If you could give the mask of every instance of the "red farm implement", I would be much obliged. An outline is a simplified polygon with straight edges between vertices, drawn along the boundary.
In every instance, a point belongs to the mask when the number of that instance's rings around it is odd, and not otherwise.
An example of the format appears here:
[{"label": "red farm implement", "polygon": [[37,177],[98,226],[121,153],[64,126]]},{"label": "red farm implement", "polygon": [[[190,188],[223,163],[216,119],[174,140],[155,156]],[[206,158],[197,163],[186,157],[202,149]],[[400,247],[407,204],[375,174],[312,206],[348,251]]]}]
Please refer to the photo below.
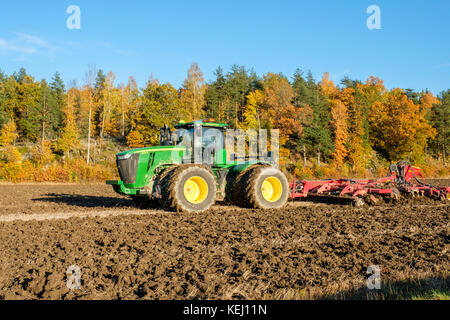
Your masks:
[{"label": "red farm implement", "polygon": [[290,183],[290,198],[324,198],[340,200],[348,200],[352,201],[357,205],[363,205],[365,200],[370,203],[376,203],[380,198],[397,200],[403,195],[412,197],[423,196],[439,200],[446,200],[450,195],[450,187],[443,187],[433,186],[423,182],[419,178],[423,178],[420,168],[414,167],[406,161],[401,161],[396,164],[391,164],[389,171],[389,175],[381,179],[369,180],[346,179],[310,180],[298,180]]}]

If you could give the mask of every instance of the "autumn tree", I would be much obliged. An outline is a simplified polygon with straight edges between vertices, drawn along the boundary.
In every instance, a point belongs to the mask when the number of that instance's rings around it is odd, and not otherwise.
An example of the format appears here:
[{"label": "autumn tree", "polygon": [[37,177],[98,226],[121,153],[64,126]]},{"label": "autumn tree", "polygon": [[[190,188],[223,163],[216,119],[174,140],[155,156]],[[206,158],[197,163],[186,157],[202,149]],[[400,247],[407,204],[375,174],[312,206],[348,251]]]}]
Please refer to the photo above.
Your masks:
[{"label": "autumn tree", "polygon": [[142,109],[142,96],[136,81],[133,77],[129,77],[127,85],[125,88],[124,93],[125,104],[127,105],[126,116],[128,120],[127,125],[127,132],[131,131],[131,127],[134,119],[138,117]]},{"label": "autumn tree", "polygon": [[349,87],[341,90],[339,94],[339,100],[345,105],[347,112],[347,130],[348,134],[347,145],[347,158],[353,169],[355,171],[362,174],[368,162],[368,157],[364,143],[365,130],[364,129],[364,122],[367,115],[364,111],[364,106],[360,99],[356,99],[356,96],[359,96],[355,88]]},{"label": "autumn tree", "polygon": [[347,120],[348,118],[347,107],[340,99],[340,94],[339,90],[329,78],[329,73],[324,73],[322,80],[320,83],[320,89],[323,95],[327,97],[331,112],[331,120],[332,136],[334,140],[334,151],[332,156],[337,167],[341,167],[348,152],[347,146],[348,132]]},{"label": "autumn tree", "polygon": [[42,121],[42,115],[39,111],[44,106],[40,103],[43,102],[43,95],[44,91],[38,82],[37,82],[30,76],[26,74],[25,70],[21,70],[15,77],[14,87],[17,106],[16,105],[15,116],[18,118],[16,122],[18,129],[20,135],[26,139],[35,142],[38,140],[41,135]]},{"label": "autumn tree", "polygon": [[18,134],[16,124],[12,120],[4,125],[0,131],[0,146],[2,147],[0,153],[0,160],[9,163],[14,163],[18,162],[23,158],[18,150],[14,145],[16,138],[17,140]]},{"label": "autumn tree", "polygon": [[4,146],[3,147],[14,144],[18,136],[17,127],[14,121],[12,119],[11,121],[3,125],[1,130],[0,133],[0,146]]},{"label": "autumn tree", "polygon": [[100,137],[103,138],[105,134],[112,136],[117,134],[117,127],[114,121],[114,116],[116,113],[116,109],[118,97],[117,91],[114,85],[114,82],[116,77],[114,73],[108,72],[103,88],[101,93],[100,104],[102,108],[101,112],[100,133]]},{"label": "autumn tree", "polygon": [[70,151],[79,146],[80,143],[78,139],[78,129],[77,129],[75,112],[74,108],[76,96],[76,90],[69,90],[67,94],[67,101],[66,106],[64,111],[65,115],[65,125],[60,136],[57,140],[55,146],[56,151],[59,151],[65,155],[70,159]]},{"label": "autumn tree", "polygon": [[267,73],[262,79],[264,94],[262,121],[266,124],[267,128],[280,130],[280,145],[288,148],[295,144],[294,140],[290,141],[290,137],[295,134],[297,136],[302,134],[302,122],[304,115],[302,108],[294,106],[293,102],[294,93],[290,84],[286,77],[281,74]]},{"label": "autumn tree", "polygon": [[185,120],[196,120],[200,119],[204,116],[204,112],[203,108],[204,104],[204,96],[206,88],[203,75],[197,63],[193,63],[189,69],[187,78],[184,80],[181,90],[181,101],[183,108],[185,108],[189,117],[189,118]]},{"label": "autumn tree", "polygon": [[142,145],[157,145],[159,142],[159,130],[165,124],[172,125],[181,120],[187,116],[181,105],[177,90],[171,84],[160,84],[156,79],[148,82],[146,87],[143,91],[142,107],[137,114],[136,118],[132,120],[131,131],[128,135],[127,140],[130,144],[140,141]]},{"label": "autumn tree", "polygon": [[246,97],[246,104],[244,107],[243,122],[241,123],[241,127],[246,130],[249,129],[261,129],[261,113],[263,106],[265,96],[263,91],[259,90],[256,90],[249,93]]},{"label": "autumn tree", "polygon": [[427,112],[428,106],[422,103],[418,105],[408,98],[402,89],[394,89],[383,94],[382,101],[378,101],[373,104],[369,117],[371,132],[371,141],[375,150],[385,156],[388,160],[395,161],[406,158],[408,158],[414,161],[419,161],[423,159],[425,146],[428,139],[435,136],[435,129],[432,128],[425,117]]},{"label": "autumn tree", "polygon": [[143,134],[139,131],[137,131],[142,129],[143,128],[139,126],[135,126],[137,127],[129,133],[126,138],[127,142],[127,145],[131,148],[141,148],[145,146],[145,143]]},{"label": "autumn tree", "polygon": [[[102,70],[96,71],[96,66],[90,65],[85,75],[85,84],[83,92],[85,99],[83,99],[88,106],[87,121],[88,122],[87,151],[86,161],[89,166],[90,161],[91,139],[94,124],[93,123],[93,116],[95,113],[95,102],[99,100],[99,95],[102,91],[104,82],[104,76]],[[96,77],[95,87],[93,87],[93,83],[96,72],[97,72],[97,79]]]}]

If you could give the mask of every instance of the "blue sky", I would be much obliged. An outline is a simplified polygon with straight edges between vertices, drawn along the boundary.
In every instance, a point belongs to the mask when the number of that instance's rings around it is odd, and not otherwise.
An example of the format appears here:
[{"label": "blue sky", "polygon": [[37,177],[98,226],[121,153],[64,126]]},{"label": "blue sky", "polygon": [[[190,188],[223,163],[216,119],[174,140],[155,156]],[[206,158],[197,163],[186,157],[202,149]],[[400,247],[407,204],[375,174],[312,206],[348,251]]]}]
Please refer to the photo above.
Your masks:
[{"label": "blue sky", "polygon": [[[144,85],[150,75],[179,87],[186,76],[186,72],[192,62],[197,62],[204,73],[206,80],[212,80],[214,70],[220,65],[227,72],[233,63],[254,69],[258,76],[270,71],[281,72],[291,78],[296,68],[312,71],[316,79],[320,79],[324,72],[329,72],[335,83],[345,76],[363,80],[372,75],[382,78],[388,88],[396,87],[431,90],[434,94],[450,87],[450,0],[416,1],[347,0],[343,1],[253,1],[249,0],[205,1],[139,1],[135,0],[123,1],[42,0],[38,1],[12,1],[2,3],[0,11],[0,69],[9,74],[24,66],[36,79],[50,78],[55,71],[59,71],[67,83],[74,79],[82,83],[88,65],[93,64],[107,72],[111,69],[116,75],[117,82],[126,82],[130,75],[136,78],[140,86]],[[69,30],[66,26],[67,15],[66,10],[69,5],[78,5],[81,10],[81,30]],[[381,10],[381,30],[369,30],[366,25],[368,5],[377,4]]]}]

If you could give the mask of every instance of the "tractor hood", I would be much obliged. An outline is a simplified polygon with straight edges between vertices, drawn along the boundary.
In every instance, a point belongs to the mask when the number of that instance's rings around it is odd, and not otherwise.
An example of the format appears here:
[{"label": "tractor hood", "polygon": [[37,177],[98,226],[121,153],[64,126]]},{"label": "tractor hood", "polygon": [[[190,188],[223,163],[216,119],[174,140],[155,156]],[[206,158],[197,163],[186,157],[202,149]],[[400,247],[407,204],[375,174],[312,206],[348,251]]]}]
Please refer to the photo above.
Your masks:
[{"label": "tractor hood", "polygon": [[177,164],[182,163],[182,159],[186,151],[186,147],[182,146],[156,146],[152,147],[149,147],[130,150],[116,154],[116,162],[119,175],[125,185],[130,188],[141,188],[147,185],[149,181],[152,178],[154,169],[160,165]]},{"label": "tractor hood", "polygon": [[118,160],[125,159],[133,154],[140,153],[160,152],[175,151],[185,151],[187,147],[181,146],[152,146],[154,147],[149,147],[133,149],[118,153],[117,156]]}]

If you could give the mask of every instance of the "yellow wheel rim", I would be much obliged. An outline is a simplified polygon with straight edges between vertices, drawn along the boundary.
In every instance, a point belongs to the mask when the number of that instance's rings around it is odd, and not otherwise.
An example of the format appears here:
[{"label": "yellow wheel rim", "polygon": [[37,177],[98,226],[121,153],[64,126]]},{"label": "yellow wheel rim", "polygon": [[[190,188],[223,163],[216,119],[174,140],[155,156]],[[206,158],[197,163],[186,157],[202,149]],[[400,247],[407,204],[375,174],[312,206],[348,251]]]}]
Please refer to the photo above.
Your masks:
[{"label": "yellow wheel rim", "polygon": [[283,189],[281,181],[278,178],[274,177],[267,177],[263,182],[261,188],[262,195],[264,199],[270,202],[275,202],[280,199]]},{"label": "yellow wheel rim", "polygon": [[185,182],[184,187],[184,195],[187,200],[191,203],[196,204],[203,202],[206,198],[208,194],[208,186],[205,180],[199,176],[195,176],[190,178]]}]

